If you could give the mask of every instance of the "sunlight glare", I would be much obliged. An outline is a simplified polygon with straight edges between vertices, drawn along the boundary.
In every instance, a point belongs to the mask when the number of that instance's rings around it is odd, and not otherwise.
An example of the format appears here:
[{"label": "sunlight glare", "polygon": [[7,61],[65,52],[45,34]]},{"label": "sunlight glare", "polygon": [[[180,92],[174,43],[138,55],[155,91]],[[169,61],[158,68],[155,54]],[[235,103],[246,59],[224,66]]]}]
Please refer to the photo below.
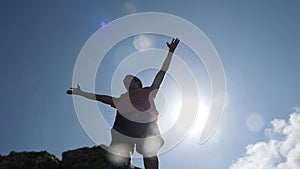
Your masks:
[{"label": "sunlight glare", "polygon": [[199,137],[203,129],[208,118],[210,107],[206,102],[202,101],[199,102],[199,103],[197,119],[194,122],[193,127],[189,134],[190,137]]}]

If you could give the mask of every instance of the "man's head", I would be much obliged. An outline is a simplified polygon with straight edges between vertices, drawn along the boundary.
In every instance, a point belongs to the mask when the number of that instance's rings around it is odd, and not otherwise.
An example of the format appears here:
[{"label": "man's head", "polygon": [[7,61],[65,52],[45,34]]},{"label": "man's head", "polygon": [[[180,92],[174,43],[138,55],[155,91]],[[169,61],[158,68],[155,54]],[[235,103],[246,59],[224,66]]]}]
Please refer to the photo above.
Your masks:
[{"label": "man's head", "polygon": [[124,85],[127,90],[135,89],[140,88],[142,88],[142,83],[140,79],[135,76],[131,75],[127,75],[123,80]]}]

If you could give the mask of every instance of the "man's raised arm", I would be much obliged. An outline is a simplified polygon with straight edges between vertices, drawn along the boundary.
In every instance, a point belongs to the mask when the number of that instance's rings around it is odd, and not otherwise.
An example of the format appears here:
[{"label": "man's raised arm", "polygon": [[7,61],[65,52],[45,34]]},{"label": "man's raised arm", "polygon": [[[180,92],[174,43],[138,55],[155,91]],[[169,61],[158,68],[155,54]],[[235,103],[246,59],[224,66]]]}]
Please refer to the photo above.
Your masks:
[{"label": "man's raised arm", "polygon": [[173,54],[177,46],[180,41],[177,37],[176,39],[173,38],[171,42],[172,43],[168,43],[167,41],[167,45],[169,49],[169,51],[167,57],[164,62],[160,70],[156,75],[156,76],[151,86],[154,89],[159,89],[160,86],[164,78],[165,74],[169,67],[173,56]]},{"label": "man's raised arm", "polygon": [[76,95],[82,96],[89,99],[102,102],[103,103],[111,105],[111,107],[115,107],[113,100],[114,98],[110,96],[104,95],[95,94],[86,92],[81,90],[80,86],[78,83],[77,88],[69,88],[71,89],[67,91],[67,94]]}]

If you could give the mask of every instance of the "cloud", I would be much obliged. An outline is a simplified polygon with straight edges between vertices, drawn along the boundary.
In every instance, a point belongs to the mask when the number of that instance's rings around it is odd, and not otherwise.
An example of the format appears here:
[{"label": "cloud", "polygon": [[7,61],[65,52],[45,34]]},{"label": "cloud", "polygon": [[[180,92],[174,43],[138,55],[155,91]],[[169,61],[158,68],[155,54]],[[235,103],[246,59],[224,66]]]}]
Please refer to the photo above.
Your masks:
[{"label": "cloud", "polygon": [[136,50],[141,50],[149,48],[152,46],[153,40],[147,35],[139,35],[135,37],[133,41],[133,44]]},{"label": "cloud", "polygon": [[[290,114],[289,120],[287,121],[283,119],[274,119],[271,123],[272,127],[265,130],[266,134],[271,137],[268,141],[264,141],[249,145],[246,148],[246,154],[242,157],[235,161],[229,168],[232,169],[300,169],[300,109],[296,108],[294,113]],[[274,136],[279,136],[275,138],[271,138]]]}]

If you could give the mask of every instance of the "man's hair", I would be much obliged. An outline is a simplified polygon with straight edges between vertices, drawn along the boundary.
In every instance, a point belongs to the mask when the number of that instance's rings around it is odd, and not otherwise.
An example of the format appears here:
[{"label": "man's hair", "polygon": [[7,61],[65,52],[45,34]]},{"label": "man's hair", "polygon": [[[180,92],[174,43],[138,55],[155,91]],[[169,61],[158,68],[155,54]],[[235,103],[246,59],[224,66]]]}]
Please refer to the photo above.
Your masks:
[{"label": "man's hair", "polygon": [[131,75],[127,75],[124,79],[123,81],[125,86],[128,91],[128,89],[132,89],[141,88],[142,87],[142,83],[140,79],[138,77]]}]

